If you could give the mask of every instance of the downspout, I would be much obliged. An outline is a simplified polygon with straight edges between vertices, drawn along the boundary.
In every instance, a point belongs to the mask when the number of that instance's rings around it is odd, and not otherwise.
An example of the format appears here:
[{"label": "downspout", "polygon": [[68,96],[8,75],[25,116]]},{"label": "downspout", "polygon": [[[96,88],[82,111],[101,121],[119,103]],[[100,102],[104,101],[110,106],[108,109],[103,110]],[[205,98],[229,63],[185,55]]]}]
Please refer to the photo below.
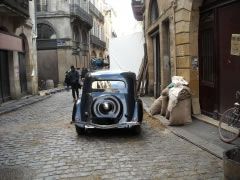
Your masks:
[{"label": "downspout", "polygon": [[177,7],[177,0],[172,0],[171,4],[172,6],[173,13],[172,17],[174,28],[174,34],[173,32],[174,36],[174,42],[173,40],[174,45],[173,46],[175,47],[174,50],[175,51],[174,54],[173,61],[172,61],[172,58],[171,61],[173,62],[174,62],[174,69],[173,67],[175,76],[177,73],[177,67],[176,63],[177,65],[176,60],[177,60],[176,58],[176,40],[175,42],[176,38],[176,29],[175,14],[175,10]]}]

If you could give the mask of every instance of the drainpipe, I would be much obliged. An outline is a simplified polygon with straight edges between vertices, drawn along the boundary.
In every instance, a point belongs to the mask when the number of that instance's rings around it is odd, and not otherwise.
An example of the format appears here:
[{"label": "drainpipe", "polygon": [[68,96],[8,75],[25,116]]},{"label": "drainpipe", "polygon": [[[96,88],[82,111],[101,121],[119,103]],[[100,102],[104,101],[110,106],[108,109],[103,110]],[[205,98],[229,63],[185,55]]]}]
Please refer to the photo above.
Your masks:
[{"label": "drainpipe", "polygon": [[[175,10],[177,7],[177,1],[175,0],[173,0],[171,3],[173,11],[173,14],[172,19],[174,24],[174,40],[176,38],[176,30],[175,15]],[[175,40],[172,42],[174,42],[175,50],[174,59],[173,63],[174,61],[174,66],[175,66],[174,70],[175,72],[174,71],[175,76],[177,72],[176,71],[177,67],[176,66],[176,44]]]}]

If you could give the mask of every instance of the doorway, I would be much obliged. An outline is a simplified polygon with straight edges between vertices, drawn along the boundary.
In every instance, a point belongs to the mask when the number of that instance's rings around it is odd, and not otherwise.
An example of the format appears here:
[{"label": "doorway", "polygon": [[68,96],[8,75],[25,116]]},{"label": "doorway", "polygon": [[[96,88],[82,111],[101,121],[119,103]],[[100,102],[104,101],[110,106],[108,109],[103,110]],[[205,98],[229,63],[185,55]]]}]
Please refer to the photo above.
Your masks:
[{"label": "doorway", "polygon": [[169,25],[170,27],[169,19],[163,21],[162,26],[162,37],[163,45],[162,43],[163,49],[163,85],[166,86],[171,83],[171,69],[170,52],[170,30]]},{"label": "doorway", "polygon": [[[240,53],[239,46],[236,51],[235,47],[231,47],[231,43],[234,37],[236,37],[235,42],[240,42],[240,23],[239,19],[240,13],[240,2],[236,0],[236,2],[220,8],[218,10],[218,31],[219,47],[218,45],[219,52],[220,70],[219,68],[220,76],[220,82],[219,86],[220,91],[219,93],[220,97],[219,99],[220,103],[219,108],[220,113],[224,112],[227,108],[231,107],[236,100],[235,97],[236,90],[240,91],[240,84],[239,80],[240,74]],[[230,51],[234,49],[234,51]]]},{"label": "doorway", "polygon": [[21,92],[22,95],[26,95],[27,93],[27,73],[26,69],[27,65],[26,60],[27,49],[28,49],[26,45],[26,40],[24,35],[20,35],[22,38],[22,42],[23,52],[19,52],[18,54],[19,60],[19,76]]},{"label": "doorway", "polygon": [[27,80],[26,65],[26,55],[24,51],[22,54],[22,52],[18,54],[19,56],[19,76],[20,82],[21,94],[23,95],[27,94]]},{"label": "doorway", "polygon": [[160,56],[160,40],[159,31],[155,31],[155,32],[151,34],[151,36],[153,44],[153,54],[154,70],[154,97],[157,98],[160,96],[161,88],[161,73]]},{"label": "doorway", "polygon": [[215,32],[214,25],[214,11],[212,11],[205,13],[201,14],[200,18],[199,39],[199,64],[200,70],[199,68],[200,78],[200,101],[202,113],[211,116],[213,116],[213,112],[217,111],[218,107],[217,88],[217,79],[215,79],[219,76],[217,74],[216,57],[215,47],[216,45],[214,41],[214,36]]},{"label": "doorway", "polygon": [[9,73],[8,56],[8,51],[6,51],[0,50],[0,103],[4,102],[10,99],[10,90],[9,77]]},{"label": "doorway", "polygon": [[217,4],[213,4],[210,8],[211,0],[206,0],[200,9],[199,40],[199,54],[200,92],[200,103],[202,112],[210,116],[219,117],[224,111],[233,106],[235,99],[235,92],[240,89],[239,77],[240,75],[240,51],[236,54],[232,52],[232,48],[231,46],[233,37],[237,36],[240,40],[240,25],[239,21],[240,11],[240,2],[236,0],[230,1],[220,2]]}]

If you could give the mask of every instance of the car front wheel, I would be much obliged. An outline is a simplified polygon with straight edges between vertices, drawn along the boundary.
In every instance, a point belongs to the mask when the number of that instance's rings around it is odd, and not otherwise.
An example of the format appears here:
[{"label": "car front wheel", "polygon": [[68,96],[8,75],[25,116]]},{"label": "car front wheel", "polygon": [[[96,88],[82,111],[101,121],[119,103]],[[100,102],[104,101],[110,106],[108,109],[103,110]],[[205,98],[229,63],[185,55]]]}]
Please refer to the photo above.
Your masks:
[{"label": "car front wheel", "polygon": [[78,135],[81,135],[85,134],[85,128],[77,127],[79,126],[75,125],[76,131]]},{"label": "car front wheel", "polygon": [[141,132],[141,126],[135,126],[132,128],[132,132],[136,135],[139,135]]}]

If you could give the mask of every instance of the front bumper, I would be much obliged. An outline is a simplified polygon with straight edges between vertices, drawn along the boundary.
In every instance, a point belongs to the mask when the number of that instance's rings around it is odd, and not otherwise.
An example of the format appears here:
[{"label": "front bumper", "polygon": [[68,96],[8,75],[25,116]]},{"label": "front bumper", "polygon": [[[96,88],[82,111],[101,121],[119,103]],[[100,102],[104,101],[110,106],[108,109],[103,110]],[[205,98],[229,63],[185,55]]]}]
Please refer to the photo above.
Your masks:
[{"label": "front bumper", "polygon": [[75,125],[81,128],[90,129],[120,129],[133,128],[135,126],[139,126],[142,125],[138,122],[129,122],[121,123],[110,125],[102,125],[90,123],[82,122],[76,122]]}]

